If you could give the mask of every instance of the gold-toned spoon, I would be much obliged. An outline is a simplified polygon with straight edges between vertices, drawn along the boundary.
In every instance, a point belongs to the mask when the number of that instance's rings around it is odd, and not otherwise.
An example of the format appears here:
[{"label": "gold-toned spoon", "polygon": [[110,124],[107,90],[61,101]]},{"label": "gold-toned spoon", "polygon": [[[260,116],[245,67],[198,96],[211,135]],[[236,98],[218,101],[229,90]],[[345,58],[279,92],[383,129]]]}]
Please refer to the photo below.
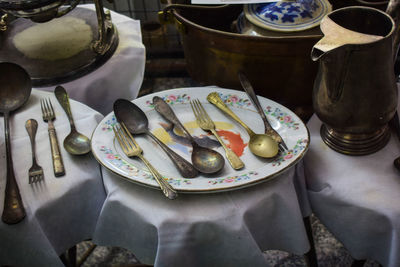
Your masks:
[{"label": "gold-toned spoon", "polygon": [[263,134],[257,134],[253,131],[234,113],[229,109],[219,96],[217,92],[211,92],[207,97],[208,101],[213,104],[235,120],[242,126],[245,128],[250,137],[249,144],[249,148],[252,153],[258,156],[265,158],[270,158],[275,157],[278,153],[279,149],[278,147],[278,143],[272,139],[269,135]]},{"label": "gold-toned spoon", "polygon": [[63,144],[66,151],[73,155],[81,155],[86,154],[91,151],[90,144],[90,139],[86,136],[78,132],[75,127],[70,107],[68,94],[62,86],[57,86],[54,92],[57,99],[60,104],[63,108],[66,113],[69,120],[71,129],[70,133],[64,140]]}]

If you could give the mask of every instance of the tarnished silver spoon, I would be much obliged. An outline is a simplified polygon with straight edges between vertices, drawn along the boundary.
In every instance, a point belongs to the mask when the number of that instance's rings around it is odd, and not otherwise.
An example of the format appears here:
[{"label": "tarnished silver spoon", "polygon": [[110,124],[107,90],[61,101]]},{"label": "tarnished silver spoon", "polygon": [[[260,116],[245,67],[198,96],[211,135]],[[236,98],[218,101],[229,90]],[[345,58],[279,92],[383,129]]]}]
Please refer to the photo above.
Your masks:
[{"label": "tarnished silver spoon", "polygon": [[176,153],[163,143],[155,136],[151,132],[148,128],[148,120],[145,113],[136,105],[128,100],[122,99],[117,99],[114,103],[113,107],[114,113],[116,117],[118,122],[123,122],[130,133],[135,134],[146,134],[150,136],[166,153],[171,159],[175,165],[182,176],[186,178],[193,178],[198,175],[198,171],[194,168],[192,164],[187,161],[178,154]]},{"label": "tarnished silver spoon", "polygon": [[210,174],[215,173],[219,171],[223,168],[224,164],[224,159],[221,154],[211,149],[198,145],[191,135],[178,119],[172,109],[161,97],[155,96],[153,99],[153,103],[157,112],[164,118],[180,128],[184,131],[186,135],[189,139],[192,145],[193,149],[191,159],[192,157],[192,162],[195,168],[201,172]]},{"label": "tarnished silver spoon", "polygon": [[80,133],[76,130],[71,111],[70,107],[68,94],[62,86],[57,86],[54,92],[57,99],[60,104],[63,108],[66,113],[70,123],[71,130],[69,135],[65,138],[63,143],[65,148],[68,153],[75,155],[81,155],[86,154],[91,151],[90,144],[90,139],[86,136]]}]

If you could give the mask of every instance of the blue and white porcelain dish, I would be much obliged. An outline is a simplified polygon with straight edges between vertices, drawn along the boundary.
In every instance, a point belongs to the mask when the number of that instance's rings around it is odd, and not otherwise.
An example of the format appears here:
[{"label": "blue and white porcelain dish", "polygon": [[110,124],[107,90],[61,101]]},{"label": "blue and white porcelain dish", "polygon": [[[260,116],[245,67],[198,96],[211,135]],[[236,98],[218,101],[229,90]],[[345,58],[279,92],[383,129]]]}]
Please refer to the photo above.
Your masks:
[{"label": "blue and white porcelain dish", "polygon": [[328,0],[304,0],[302,1],[279,1],[271,3],[261,3],[244,5],[244,12],[246,19],[255,25],[262,28],[275,31],[288,32],[301,31],[318,26],[325,15],[332,11],[332,7]]}]

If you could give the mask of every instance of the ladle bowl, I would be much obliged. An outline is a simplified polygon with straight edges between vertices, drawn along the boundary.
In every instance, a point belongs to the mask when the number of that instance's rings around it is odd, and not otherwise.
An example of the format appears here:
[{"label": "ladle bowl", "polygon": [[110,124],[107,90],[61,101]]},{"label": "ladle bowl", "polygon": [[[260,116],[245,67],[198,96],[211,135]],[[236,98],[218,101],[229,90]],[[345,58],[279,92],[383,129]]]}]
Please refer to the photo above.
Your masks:
[{"label": "ladle bowl", "polygon": [[25,211],[17,183],[14,174],[12,157],[11,152],[10,134],[9,125],[9,113],[21,107],[29,98],[32,89],[30,75],[21,67],[13,63],[3,62],[0,65],[0,111],[4,116],[5,141],[6,145],[7,172],[5,194],[4,207],[2,215],[2,221],[8,224],[15,224],[22,220],[25,216]]}]

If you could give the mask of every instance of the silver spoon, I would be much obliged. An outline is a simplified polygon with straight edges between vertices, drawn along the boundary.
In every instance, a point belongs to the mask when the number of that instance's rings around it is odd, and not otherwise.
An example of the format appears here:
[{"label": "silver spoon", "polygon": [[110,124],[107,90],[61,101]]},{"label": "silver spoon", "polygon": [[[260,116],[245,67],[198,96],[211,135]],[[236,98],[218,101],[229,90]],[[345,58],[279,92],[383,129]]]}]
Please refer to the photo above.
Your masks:
[{"label": "silver spoon", "polygon": [[181,175],[186,178],[193,178],[198,175],[198,171],[194,168],[192,164],[187,161],[168,147],[149,131],[148,126],[148,120],[145,114],[138,106],[131,102],[127,100],[123,99],[117,99],[114,103],[113,107],[114,113],[118,122],[123,122],[130,133],[135,134],[146,134],[150,136],[166,153],[171,159],[176,166]]},{"label": "silver spoon", "polygon": [[68,95],[64,88],[61,86],[57,86],[54,92],[57,99],[60,104],[63,108],[66,113],[69,120],[71,129],[70,133],[64,140],[63,144],[66,151],[73,155],[81,155],[86,154],[91,151],[90,144],[90,139],[86,136],[78,132],[75,127],[70,107]]},{"label": "silver spoon", "polygon": [[288,150],[288,148],[285,143],[281,136],[274,130],[264,113],[263,109],[258,99],[250,82],[247,78],[243,73],[239,72],[238,74],[239,80],[240,81],[242,86],[246,93],[249,97],[250,98],[261,117],[264,124],[265,131],[264,132],[277,142],[279,147],[283,150]]},{"label": "silver spoon", "polygon": [[9,113],[21,107],[28,99],[31,93],[31,80],[29,75],[21,66],[11,63],[4,62],[0,64],[0,113],[3,113],[4,117],[5,140],[6,148],[7,172],[5,194],[4,207],[2,215],[2,222],[9,224],[14,224],[20,222],[26,215],[17,183],[15,178],[11,153],[9,121]]},{"label": "silver spoon", "polygon": [[172,123],[176,126],[180,127],[185,133],[189,139],[193,147],[192,156],[191,156],[194,167],[201,172],[206,173],[215,173],[219,171],[223,168],[224,164],[224,159],[221,154],[211,149],[198,145],[191,135],[178,119],[172,109],[161,97],[155,96],[153,99],[153,103],[157,112],[164,118]]}]

